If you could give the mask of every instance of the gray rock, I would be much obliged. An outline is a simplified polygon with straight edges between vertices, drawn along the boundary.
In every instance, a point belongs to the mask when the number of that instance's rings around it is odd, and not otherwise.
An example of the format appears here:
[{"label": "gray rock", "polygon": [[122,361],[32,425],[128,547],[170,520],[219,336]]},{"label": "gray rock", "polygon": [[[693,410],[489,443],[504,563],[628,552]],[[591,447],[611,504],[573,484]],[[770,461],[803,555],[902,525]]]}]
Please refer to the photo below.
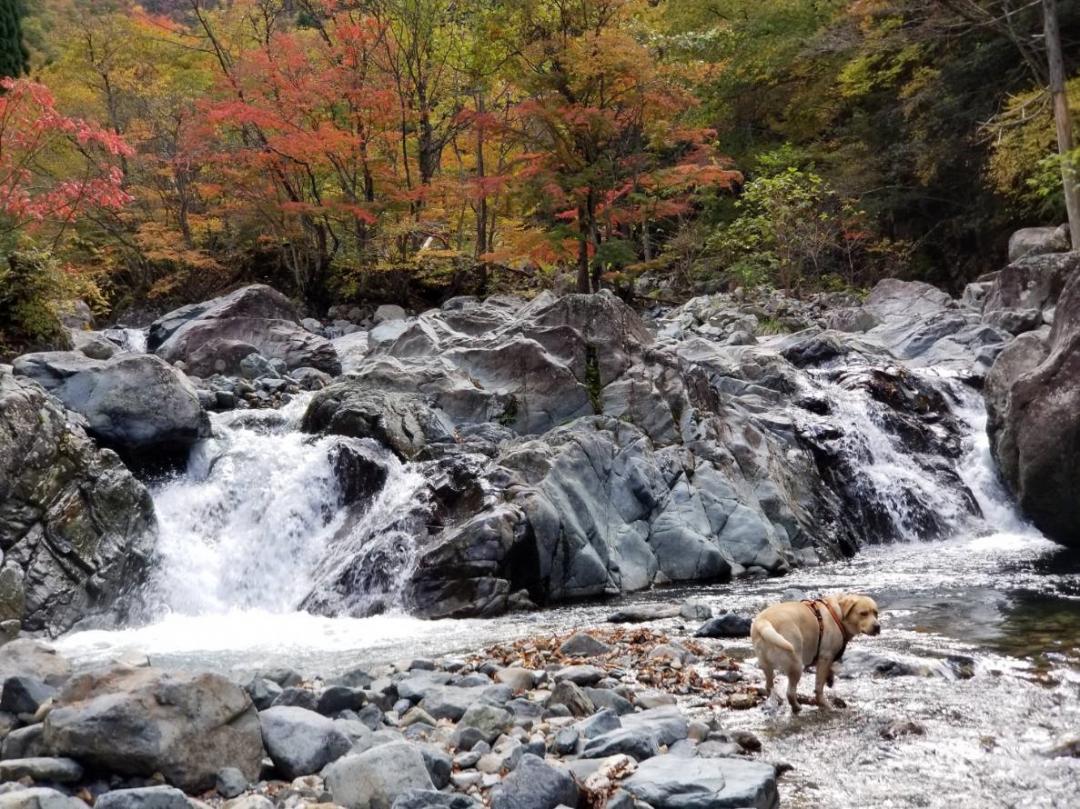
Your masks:
[{"label": "gray rock", "polygon": [[637,713],[625,715],[620,718],[623,727],[633,729],[646,731],[655,737],[659,745],[669,746],[677,741],[688,737],[689,729],[689,722],[676,705],[665,705],[648,709]]},{"label": "gray rock", "polygon": [[77,798],[71,797],[53,789],[41,787],[36,787],[8,792],[0,793],[0,809],[87,809],[87,805]]},{"label": "gray rock", "polygon": [[675,617],[679,615],[679,607],[672,605],[641,605],[621,609],[609,616],[608,621],[612,623],[641,623]]},{"label": "gray rock", "polygon": [[512,724],[512,715],[504,709],[497,707],[478,703],[469,707],[462,716],[458,724],[459,728],[473,728],[480,731],[483,739],[491,743]]},{"label": "gray rock", "polygon": [[470,797],[465,795],[428,790],[409,790],[396,797],[391,809],[481,809],[482,804]]},{"label": "gray rock", "polygon": [[77,783],[83,777],[83,769],[79,763],[71,759],[61,758],[40,757],[38,758],[6,759],[0,762],[0,781],[5,782],[18,780],[27,777],[36,782],[69,783]]},{"label": "gray rock", "polygon": [[235,798],[247,790],[249,784],[248,780],[241,771],[232,767],[225,767],[217,773],[215,787],[216,792],[225,799]]},{"label": "gray rock", "polygon": [[749,617],[741,616],[731,612],[727,612],[722,615],[707,621],[695,632],[695,637],[718,638],[737,638],[750,636],[750,626],[752,622]]},{"label": "gray rock", "polygon": [[587,718],[575,724],[574,729],[587,739],[591,739],[623,727],[618,715],[613,709],[604,709]]},{"label": "gray rock", "polygon": [[560,805],[577,806],[579,794],[577,785],[569,773],[552,765],[534,755],[525,755],[515,770],[493,789],[490,796],[492,809],[554,809]]},{"label": "gray rock", "polygon": [[405,310],[400,306],[389,304],[384,304],[377,308],[372,318],[373,322],[377,324],[387,321],[399,320],[403,319],[407,316]]},{"label": "gray rock", "polygon": [[642,762],[635,773],[623,782],[623,788],[654,809],[747,809],[775,809],[779,804],[774,767],[768,764],[729,758],[685,758],[670,756],[658,756]]},{"label": "gray rock", "polygon": [[1003,477],[1024,512],[1045,535],[1061,543],[1080,547],[1075,527],[1080,519],[1080,500],[1075,496],[1080,489],[1080,444],[1080,272],[1070,277],[1057,303],[1053,326],[1045,344],[1033,333],[1019,336],[999,355],[986,380],[987,426],[993,455],[999,466]]},{"label": "gray rock", "polygon": [[15,714],[35,714],[42,705],[57,694],[57,689],[34,677],[22,676],[10,677],[3,681],[2,694],[0,698],[0,710]]},{"label": "gray rock", "polygon": [[546,704],[548,708],[556,706],[564,706],[574,716],[586,716],[594,713],[595,707],[590,699],[579,686],[568,680],[564,680],[554,687]]},{"label": "gray rock", "polygon": [[453,761],[450,755],[444,750],[432,744],[422,744],[417,746],[421,754],[430,777],[436,789],[441,789],[449,785],[453,767]]},{"label": "gray rock", "polygon": [[402,742],[382,745],[358,755],[349,755],[331,764],[325,772],[326,786],[336,803],[349,809],[389,809],[400,795],[410,790],[433,790],[434,787],[421,754],[413,745]]},{"label": "gray rock", "polygon": [[345,710],[358,710],[363,707],[365,700],[363,690],[344,686],[330,686],[323,690],[318,698],[317,711],[323,715],[331,716]]},{"label": "gray rock", "polygon": [[580,735],[577,729],[572,727],[567,727],[561,729],[556,733],[552,743],[552,751],[558,755],[568,755],[576,753],[579,743]]},{"label": "gray rock", "polygon": [[84,417],[87,431],[100,441],[123,452],[143,454],[156,453],[184,453],[196,442],[210,435],[210,423],[196,390],[184,375],[159,358],[144,354],[121,354],[107,360],[95,360],[74,352],[46,352],[24,355],[16,359],[13,366],[15,374],[38,382],[69,409]]},{"label": "gray rock", "polygon": [[272,707],[297,707],[316,712],[318,705],[318,699],[314,692],[307,688],[290,686],[283,689],[273,700]]},{"label": "gray rock", "polygon": [[577,632],[561,644],[560,651],[563,655],[574,657],[594,657],[608,654],[613,649],[609,645],[589,634],[584,632]]},{"label": "gray rock", "polygon": [[247,694],[238,686],[215,674],[168,674],[152,668],[99,671],[75,678],[60,695],[44,723],[44,742],[55,755],[74,758],[83,764],[121,774],[147,776],[160,772],[168,783],[195,793],[212,788],[221,767],[236,767],[252,782],[258,778],[264,753],[258,715]]},{"label": "gray rock", "polygon": [[[69,420],[62,406],[31,381],[13,376],[8,366],[0,366],[0,546],[5,550],[0,569],[0,622],[16,621],[25,630],[56,636],[90,615],[114,615],[123,609],[124,598],[145,579],[156,539],[153,504],[147,491],[129,472],[114,453],[99,449],[78,424]],[[35,642],[19,639],[0,648],[0,674],[5,678],[17,675],[37,677],[55,685],[70,668],[47,652],[29,652]],[[17,662],[25,651],[25,662],[35,659],[42,669]]]},{"label": "gray rock", "polygon": [[634,705],[630,701],[611,689],[585,688],[584,692],[597,709],[610,709],[620,716],[634,711]]},{"label": "gray rock", "polygon": [[12,677],[28,676],[36,678],[51,686],[60,686],[71,676],[72,667],[69,661],[57,653],[53,647],[40,641],[29,638],[16,638],[0,647],[0,683]]},{"label": "gray rock", "polygon": [[581,754],[583,758],[602,758],[622,754],[628,755],[639,762],[660,754],[656,736],[647,729],[628,727],[613,730],[586,741]]},{"label": "gray rock", "polygon": [[44,724],[36,723],[11,731],[3,740],[1,754],[3,759],[18,759],[48,757],[49,752],[44,739]]},{"label": "gray rock", "polygon": [[96,799],[94,806],[99,809],[195,809],[195,804],[181,790],[167,786],[155,786],[114,790],[107,792]]},{"label": "gray rock", "polygon": [[575,665],[561,669],[555,673],[554,678],[557,683],[568,681],[580,686],[590,686],[594,685],[606,676],[606,672],[599,667],[588,665]]},{"label": "gray rock", "polygon": [[1070,242],[1068,225],[1043,227],[1030,227],[1017,230],[1010,236],[1008,246],[1008,255],[1010,263],[1016,261],[1026,256],[1034,256],[1049,253],[1067,252],[1070,248]]},{"label": "gray rock", "polygon": [[691,598],[684,601],[680,606],[680,617],[689,620],[703,620],[711,618],[713,613],[712,608],[708,603],[700,599]]},{"label": "gray rock", "polygon": [[[264,285],[251,285],[219,298],[174,310],[153,323],[148,332],[147,348],[169,362],[185,361],[191,374],[204,377],[215,373],[235,373],[240,360],[253,350],[267,358],[283,360],[287,368],[313,367],[333,375],[341,374],[341,364],[333,345],[324,338],[301,327],[295,307],[280,293]],[[226,367],[219,370],[218,363],[224,363]]]},{"label": "gray rock", "polygon": [[449,719],[456,722],[461,719],[470,706],[479,698],[481,689],[471,688],[460,688],[449,686],[437,686],[427,691],[419,706],[436,719]]},{"label": "gray rock", "polygon": [[264,745],[275,766],[284,777],[290,780],[319,772],[323,767],[350,752],[353,742],[339,728],[334,721],[315,712],[299,707],[282,706],[269,708],[258,715]]}]

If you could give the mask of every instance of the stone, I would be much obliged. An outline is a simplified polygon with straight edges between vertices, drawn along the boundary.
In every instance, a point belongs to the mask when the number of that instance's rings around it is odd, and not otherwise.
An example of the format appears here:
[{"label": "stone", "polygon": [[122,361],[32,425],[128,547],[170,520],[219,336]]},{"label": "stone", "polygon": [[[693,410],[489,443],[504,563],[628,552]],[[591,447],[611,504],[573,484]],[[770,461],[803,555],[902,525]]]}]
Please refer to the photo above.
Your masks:
[{"label": "stone", "polygon": [[656,736],[648,730],[640,727],[626,727],[610,731],[587,740],[581,754],[583,758],[605,758],[616,755],[626,755],[638,761],[643,761],[659,754],[659,747]]},{"label": "stone", "polygon": [[[100,449],[63,407],[34,382],[13,375],[9,367],[0,365],[0,545],[4,553],[0,568],[0,622],[16,622],[25,631],[57,636],[87,617],[118,618],[124,612],[126,599],[145,580],[156,541],[156,523],[151,496],[113,452]],[[0,676],[31,676],[54,686],[64,679],[71,666],[30,639],[16,639],[0,648]]]},{"label": "stone", "polygon": [[358,755],[349,755],[336,761],[327,768],[324,774],[326,785],[335,803],[350,809],[389,809],[400,795],[410,790],[433,790],[434,786],[420,752],[412,745],[402,742],[381,745]]},{"label": "stone", "polygon": [[573,716],[586,716],[594,713],[595,707],[590,699],[579,686],[568,679],[558,683],[552,690],[546,704],[548,708],[555,706],[565,706]]},{"label": "stone", "polygon": [[4,711],[18,715],[21,714],[34,715],[41,706],[57,694],[57,689],[34,677],[24,676],[13,676],[3,681],[2,694],[0,694],[0,711]]},{"label": "stone", "polygon": [[318,699],[314,692],[307,688],[290,686],[283,689],[274,699],[271,707],[297,707],[316,712],[318,705]]},{"label": "stone", "polygon": [[1008,244],[1008,255],[1010,263],[1016,261],[1026,256],[1033,256],[1049,253],[1067,252],[1070,248],[1070,239],[1067,225],[1043,227],[1030,227],[1017,230],[1010,236]]},{"label": "stone", "polygon": [[713,613],[712,608],[708,603],[700,599],[691,598],[686,600],[681,604],[679,613],[680,617],[689,620],[703,620],[711,618]]},{"label": "stone", "polygon": [[265,752],[257,713],[246,693],[238,686],[215,674],[166,673],[154,668],[120,669],[93,672],[74,678],[60,694],[44,722],[44,743],[56,755],[74,758],[85,765],[120,774],[147,777],[159,772],[168,783],[190,792],[206,791],[215,785],[217,771],[226,766],[238,768],[250,781],[257,780]]},{"label": "stone", "polygon": [[215,365],[219,360],[226,363],[225,372],[236,374],[240,359],[252,350],[269,359],[280,359],[287,368],[312,367],[335,376],[341,373],[341,362],[332,344],[324,338],[305,329],[301,324],[295,306],[282,294],[265,285],[250,285],[210,301],[186,306],[168,313],[150,325],[146,348],[171,363],[180,360],[186,363],[191,374],[206,377],[217,371]]},{"label": "stone", "polygon": [[196,805],[181,790],[167,786],[152,786],[109,791],[98,797],[94,804],[96,809],[195,809]]},{"label": "stone", "polygon": [[35,723],[12,731],[3,739],[2,750],[2,759],[40,758],[48,756],[49,752],[44,739],[44,727],[42,723]]},{"label": "stone", "polygon": [[496,672],[495,677],[497,682],[509,685],[516,691],[527,691],[534,687],[536,683],[536,678],[533,672],[523,668],[510,667],[502,669]]},{"label": "stone", "polygon": [[139,457],[175,455],[183,459],[191,446],[210,435],[210,422],[193,385],[182,373],[154,355],[123,353],[107,360],[95,360],[74,352],[46,352],[22,355],[13,364],[15,375],[34,380],[71,410],[84,417],[87,431],[106,446]]},{"label": "stone", "polygon": [[606,708],[579,722],[574,726],[575,730],[588,740],[623,727],[618,715],[614,710]]},{"label": "stone", "polygon": [[34,782],[77,783],[83,778],[83,768],[79,763],[68,758],[37,757],[39,758],[6,759],[0,762],[0,782],[15,781],[24,778],[29,778]]},{"label": "stone", "polygon": [[42,787],[37,787],[0,793],[0,809],[87,809],[87,804],[76,798],[68,796],[54,789]]},{"label": "stone", "polygon": [[459,728],[473,728],[479,731],[484,740],[491,743],[512,724],[512,716],[506,709],[480,703],[476,703],[469,707],[461,717],[458,724]]},{"label": "stone", "polygon": [[444,750],[432,744],[422,744],[418,746],[431,779],[436,789],[441,789],[449,785],[453,767],[453,761],[450,755]]},{"label": "stone", "polygon": [[345,710],[358,710],[363,707],[365,700],[363,690],[344,686],[330,686],[323,690],[319,696],[316,710],[321,714],[331,716]]},{"label": "stone", "polygon": [[350,752],[353,745],[351,739],[342,732],[334,721],[320,714],[301,707],[279,706],[263,711],[258,715],[264,745],[277,770],[286,778],[291,779],[319,772],[323,767]]},{"label": "stone", "polygon": [[492,790],[490,797],[492,809],[554,809],[561,805],[573,807],[578,803],[579,792],[577,784],[569,773],[552,765],[534,755],[524,755],[514,771]]},{"label": "stone", "polygon": [[590,686],[594,685],[606,676],[606,672],[599,667],[588,665],[575,665],[561,669],[555,673],[554,678],[557,683],[568,681],[580,686]]},{"label": "stone", "polygon": [[61,685],[72,675],[72,667],[69,661],[57,653],[55,648],[41,641],[29,638],[17,638],[0,646],[0,683],[12,677],[31,677],[39,679],[47,685],[56,687]]},{"label": "stone", "polygon": [[560,652],[564,655],[571,657],[596,657],[605,655],[612,651],[612,647],[604,642],[585,632],[576,632],[560,645]]},{"label": "stone", "polygon": [[657,756],[640,763],[636,771],[623,782],[623,787],[636,798],[657,809],[777,809],[779,802],[774,768],[767,764],[730,758],[685,758],[669,756]]},{"label": "stone", "polygon": [[235,798],[247,790],[249,783],[245,775],[238,769],[231,767],[225,767],[216,774],[215,790],[220,796],[226,799]]},{"label": "stone", "polygon": [[584,692],[596,709],[610,709],[620,716],[635,711],[634,705],[627,699],[611,689],[585,688]]},{"label": "stone", "polygon": [[611,623],[641,623],[675,617],[679,615],[679,607],[672,605],[643,605],[623,608],[610,615],[607,620]]},{"label": "stone", "polygon": [[664,705],[620,717],[623,728],[640,729],[652,734],[660,745],[668,746],[680,740],[688,737],[689,729],[689,722],[676,705]]},{"label": "stone", "polygon": [[735,614],[731,612],[727,612],[719,616],[706,621],[695,633],[695,637],[718,638],[734,638],[749,637],[752,620],[748,617]]},{"label": "stone", "polygon": [[399,320],[403,319],[407,316],[405,311],[401,306],[390,304],[379,305],[372,318],[373,322],[377,324],[387,321]]},{"label": "stone", "polygon": [[475,800],[465,795],[426,790],[407,790],[396,798],[390,809],[481,809],[482,804]]},{"label": "stone", "polygon": [[552,742],[552,751],[558,755],[568,755],[576,753],[579,743],[580,735],[577,729],[572,727],[561,728],[556,734]]}]

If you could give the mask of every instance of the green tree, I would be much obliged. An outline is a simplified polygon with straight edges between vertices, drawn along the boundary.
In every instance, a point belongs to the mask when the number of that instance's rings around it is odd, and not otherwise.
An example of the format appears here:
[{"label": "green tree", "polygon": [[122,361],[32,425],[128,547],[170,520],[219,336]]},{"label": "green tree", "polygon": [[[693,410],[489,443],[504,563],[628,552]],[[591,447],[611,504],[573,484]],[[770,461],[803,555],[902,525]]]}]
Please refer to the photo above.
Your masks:
[{"label": "green tree", "polygon": [[0,76],[17,77],[29,71],[29,53],[23,41],[21,22],[23,12],[21,0],[0,0]]}]

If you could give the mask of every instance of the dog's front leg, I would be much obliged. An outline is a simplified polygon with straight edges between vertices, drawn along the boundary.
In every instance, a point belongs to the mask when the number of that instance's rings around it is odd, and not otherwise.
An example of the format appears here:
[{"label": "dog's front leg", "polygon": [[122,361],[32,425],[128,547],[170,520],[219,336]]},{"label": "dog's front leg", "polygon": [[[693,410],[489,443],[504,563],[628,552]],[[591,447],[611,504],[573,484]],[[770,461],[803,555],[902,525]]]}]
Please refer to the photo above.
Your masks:
[{"label": "dog's front leg", "polygon": [[822,656],[816,663],[815,695],[817,704],[820,709],[829,710],[830,706],[825,696],[824,691],[826,684],[832,685],[832,659]]}]

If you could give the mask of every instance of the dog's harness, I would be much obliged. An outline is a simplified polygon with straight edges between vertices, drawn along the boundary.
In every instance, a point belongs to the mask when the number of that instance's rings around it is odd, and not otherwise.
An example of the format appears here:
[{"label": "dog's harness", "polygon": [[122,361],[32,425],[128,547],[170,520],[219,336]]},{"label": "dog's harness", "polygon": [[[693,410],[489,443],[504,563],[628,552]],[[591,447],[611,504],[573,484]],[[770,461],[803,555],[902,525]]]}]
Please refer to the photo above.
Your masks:
[{"label": "dog's harness", "polygon": [[821,646],[824,634],[824,626],[823,617],[819,605],[823,605],[827,610],[841,632],[842,636],[842,643],[839,653],[834,657],[834,662],[840,661],[850,638],[850,634],[833,608],[826,600],[822,599],[811,600],[807,599],[802,601],[814,615],[817,621],[819,631],[816,650],[812,665],[816,665],[820,655]]}]

